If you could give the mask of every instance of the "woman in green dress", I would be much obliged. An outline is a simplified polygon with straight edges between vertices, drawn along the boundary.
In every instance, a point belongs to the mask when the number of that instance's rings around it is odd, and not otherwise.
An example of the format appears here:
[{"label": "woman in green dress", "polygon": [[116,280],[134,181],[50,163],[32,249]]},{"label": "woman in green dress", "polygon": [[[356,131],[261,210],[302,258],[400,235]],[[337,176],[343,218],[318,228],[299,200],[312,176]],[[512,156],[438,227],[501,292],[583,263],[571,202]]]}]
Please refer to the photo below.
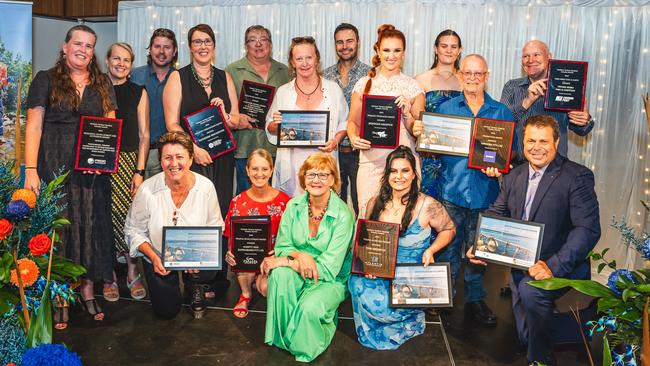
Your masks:
[{"label": "woman in green dress", "polygon": [[261,273],[269,274],[268,287],[268,298],[265,343],[287,350],[300,362],[310,362],[323,352],[330,343],[336,330],[338,305],[348,296],[346,284],[350,275],[351,257],[350,246],[354,228],[354,217],[349,208],[336,194],[340,187],[340,179],[336,162],[330,154],[316,153],[309,156],[303,164],[298,173],[300,186],[306,191],[289,201],[281,220],[275,247],[275,256],[266,258],[261,266]]}]

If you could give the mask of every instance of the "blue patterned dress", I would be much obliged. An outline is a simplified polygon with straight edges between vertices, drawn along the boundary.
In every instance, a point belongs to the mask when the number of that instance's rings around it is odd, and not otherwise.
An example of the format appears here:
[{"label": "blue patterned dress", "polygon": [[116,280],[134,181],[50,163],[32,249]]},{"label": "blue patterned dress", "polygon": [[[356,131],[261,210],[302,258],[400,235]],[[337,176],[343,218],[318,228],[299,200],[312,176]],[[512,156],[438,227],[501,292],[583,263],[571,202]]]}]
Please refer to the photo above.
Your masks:
[{"label": "blue patterned dress", "polygon": [[[432,197],[436,198],[437,194],[436,189],[437,184],[436,181],[439,170],[441,166],[440,160],[434,157],[425,157],[422,159],[421,178],[422,182],[421,187],[422,192]],[[436,113],[438,107],[444,102],[461,94],[461,91],[448,90],[431,90],[425,93],[425,109],[427,112]]]},{"label": "blue patterned dress", "polygon": [[[396,349],[410,339],[423,333],[425,328],[425,314],[421,309],[401,308],[392,308],[388,306],[390,286],[390,281],[386,279],[368,279],[363,276],[353,274],[350,278],[348,284],[353,306],[355,326],[359,342],[366,347],[379,350],[389,350]],[[397,263],[421,263],[423,253],[430,246],[431,227],[423,228],[419,222],[419,217],[424,201],[417,216],[399,240],[397,255]]]}]

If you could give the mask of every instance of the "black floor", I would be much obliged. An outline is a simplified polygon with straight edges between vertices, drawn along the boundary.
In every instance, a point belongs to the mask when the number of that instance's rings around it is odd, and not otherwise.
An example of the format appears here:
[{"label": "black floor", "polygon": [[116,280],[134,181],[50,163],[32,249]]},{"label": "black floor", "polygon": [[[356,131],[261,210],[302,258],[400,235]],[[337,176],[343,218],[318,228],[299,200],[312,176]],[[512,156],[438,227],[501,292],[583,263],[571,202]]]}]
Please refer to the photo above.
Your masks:
[{"label": "black floor", "polygon": [[[103,322],[96,322],[87,317],[76,307],[71,310],[71,323],[66,331],[55,330],[54,342],[64,343],[81,357],[84,365],[274,365],[297,364],[289,353],[264,344],[265,300],[259,296],[253,297],[250,315],[244,319],[235,318],[230,311],[240,293],[234,279],[227,295],[214,303],[203,319],[194,320],[186,310],[172,321],[162,321],[153,317],[148,301],[131,301],[124,290],[122,299],[115,303],[108,303],[99,298],[107,317]],[[320,365],[526,365],[525,348],[519,346],[515,333],[509,298],[499,295],[499,289],[505,283],[506,273],[502,267],[490,266],[485,278],[488,295],[486,301],[497,315],[499,322],[497,328],[485,328],[465,320],[462,307],[462,283],[459,289],[456,307],[448,314],[429,318],[425,333],[413,339],[395,351],[375,351],[363,347],[357,342],[349,299],[341,306],[339,327],[331,346],[312,363]],[[583,344],[558,346],[555,353],[559,365],[589,365]],[[126,288],[121,278],[121,288]]]}]

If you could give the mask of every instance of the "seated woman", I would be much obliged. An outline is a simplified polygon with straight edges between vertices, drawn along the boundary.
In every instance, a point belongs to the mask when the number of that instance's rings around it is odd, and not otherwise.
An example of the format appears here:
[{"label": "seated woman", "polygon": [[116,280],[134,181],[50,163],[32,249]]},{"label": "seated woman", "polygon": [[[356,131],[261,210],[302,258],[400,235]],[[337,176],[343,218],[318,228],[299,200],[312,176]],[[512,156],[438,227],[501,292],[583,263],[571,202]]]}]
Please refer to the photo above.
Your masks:
[{"label": "seated woman", "polygon": [[275,256],[266,258],[261,267],[262,274],[269,274],[268,285],[268,298],[265,343],[287,350],[300,362],[310,362],[323,352],[330,343],[336,330],[338,305],[346,298],[346,284],[350,274],[351,258],[350,245],[354,229],[354,217],[349,208],[336,194],[340,187],[340,178],[336,162],[330,154],[314,153],[308,157],[298,172],[299,184],[306,192],[290,200],[281,220],[275,247]]},{"label": "seated woman", "polygon": [[[218,226],[223,227],[224,223],[219,209],[219,204],[214,186],[210,180],[200,174],[190,171],[193,158],[193,143],[189,135],[184,132],[173,131],[163,134],[158,141],[162,172],[144,181],[137,192],[126,219],[124,230],[126,242],[130,245],[130,256],[145,256],[144,269],[154,314],[159,318],[168,319],[174,318],[180,311],[183,299],[179,286],[179,274],[165,269],[161,260],[163,226]],[[187,286],[192,292],[190,307],[196,318],[200,318],[205,310],[204,286],[214,278],[216,271],[187,270],[184,278]]]},{"label": "seated woman", "polygon": [[[401,224],[397,255],[397,263],[421,263],[425,266],[434,262],[434,254],[448,244],[455,236],[455,226],[445,209],[437,200],[419,192],[415,158],[409,147],[400,146],[388,155],[378,195],[370,200],[365,215],[367,219]],[[363,346],[380,350],[396,349],[406,341],[424,332],[425,324],[425,316],[423,310],[408,308],[390,308],[388,304],[390,280],[373,277],[353,275],[348,282],[352,300],[355,325],[359,341]],[[437,232],[434,242],[430,245],[431,229]]]},{"label": "seated woman", "polygon": [[[273,160],[271,155],[266,149],[255,149],[247,158],[246,171],[250,181],[250,188],[233,198],[230,203],[230,207],[226,219],[226,225],[223,236],[230,239],[230,220],[232,216],[270,216],[272,225],[271,232],[271,246],[274,247],[281,217],[290,198],[287,194],[270,186],[269,181],[273,171]],[[245,318],[248,314],[248,304],[252,297],[252,284],[255,280],[257,289],[262,295],[266,297],[268,276],[264,275],[259,276],[252,272],[237,272],[237,278],[242,292],[232,314],[239,318]],[[237,264],[234,257],[231,244],[225,258],[227,263],[236,269]]]}]

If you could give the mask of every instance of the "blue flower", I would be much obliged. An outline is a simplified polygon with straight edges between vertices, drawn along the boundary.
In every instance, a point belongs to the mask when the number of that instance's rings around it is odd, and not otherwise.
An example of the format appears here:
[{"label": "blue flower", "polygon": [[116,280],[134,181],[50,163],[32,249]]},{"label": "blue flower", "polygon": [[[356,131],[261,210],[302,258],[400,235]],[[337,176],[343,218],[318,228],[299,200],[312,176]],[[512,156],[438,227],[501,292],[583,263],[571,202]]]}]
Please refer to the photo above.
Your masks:
[{"label": "blue flower", "polygon": [[643,256],[646,260],[650,260],[650,234],[643,243],[641,247],[641,251]]},{"label": "blue flower", "polygon": [[23,356],[22,361],[22,366],[82,366],[81,361],[77,354],[70,351],[64,346],[60,344],[44,344],[37,347],[27,350]]},{"label": "blue flower", "polygon": [[30,213],[30,208],[26,202],[22,200],[13,200],[7,205],[6,209],[6,213],[8,217],[14,221],[22,220],[26,218]]},{"label": "blue flower", "polygon": [[610,275],[608,279],[607,286],[615,293],[620,296],[622,294],[622,290],[618,288],[617,283],[618,279],[623,276],[633,282],[636,282],[631,272],[627,270],[623,269],[614,270]]}]

